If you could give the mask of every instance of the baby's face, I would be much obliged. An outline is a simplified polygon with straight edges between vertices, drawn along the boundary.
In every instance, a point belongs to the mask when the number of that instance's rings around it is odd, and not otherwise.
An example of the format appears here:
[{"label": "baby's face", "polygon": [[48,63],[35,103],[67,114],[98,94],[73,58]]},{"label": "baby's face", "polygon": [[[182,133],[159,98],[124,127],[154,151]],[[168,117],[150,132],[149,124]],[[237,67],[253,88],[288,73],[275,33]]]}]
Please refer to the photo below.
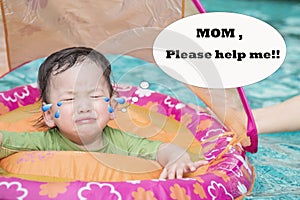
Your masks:
[{"label": "baby's face", "polygon": [[[82,145],[89,144],[94,141],[100,139],[102,131],[112,117],[112,115],[108,110],[108,102],[105,102],[104,97],[110,98],[109,93],[108,85],[102,75],[102,70],[94,63],[87,61],[76,65],[57,75],[51,77],[50,86],[50,93],[49,97],[50,101],[53,105],[49,111],[45,113],[45,120],[48,126],[56,125],[64,136],[76,143]],[[59,118],[54,117],[58,109],[60,113]],[[50,118],[54,124],[47,123],[47,118]],[[57,106],[57,102],[62,102],[62,106]]]}]

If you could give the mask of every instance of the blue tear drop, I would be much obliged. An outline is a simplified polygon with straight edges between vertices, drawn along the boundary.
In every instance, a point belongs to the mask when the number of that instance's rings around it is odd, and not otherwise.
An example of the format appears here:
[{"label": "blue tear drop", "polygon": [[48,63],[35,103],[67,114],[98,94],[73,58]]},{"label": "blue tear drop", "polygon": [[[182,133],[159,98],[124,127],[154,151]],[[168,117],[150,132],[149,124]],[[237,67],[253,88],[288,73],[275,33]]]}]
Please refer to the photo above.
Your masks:
[{"label": "blue tear drop", "polygon": [[108,109],[109,113],[113,113],[114,112],[113,108],[109,105],[108,104]]},{"label": "blue tear drop", "polygon": [[55,114],[55,118],[59,118],[60,116],[60,111],[58,109]]},{"label": "blue tear drop", "polygon": [[47,105],[42,106],[42,111],[45,112],[49,110],[52,105],[53,104],[45,104]]},{"label": "blue tear drop", "polygon": [[109,102],[109,98],[108,97],[104,97],[102,98],[106,101],[104,102]]},{"label": "blue tear drop", "polygon": [[125,99],[123,98],[115,98],[116,101],[120,104],[124,104],[125,103]]}]

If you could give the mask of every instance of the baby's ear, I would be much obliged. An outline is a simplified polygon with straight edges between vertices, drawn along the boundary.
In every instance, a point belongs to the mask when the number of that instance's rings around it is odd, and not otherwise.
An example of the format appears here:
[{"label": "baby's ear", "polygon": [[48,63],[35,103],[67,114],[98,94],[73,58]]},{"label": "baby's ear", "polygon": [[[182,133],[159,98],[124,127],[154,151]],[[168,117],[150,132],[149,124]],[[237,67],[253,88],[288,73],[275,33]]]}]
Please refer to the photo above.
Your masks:
[{"label": "baby's ear", "polygon": [[43,113],[43,117],[46,124],[49,128],[52,128],[56,126],[54,120],[53,121],[53,116],[50,108],[49,110],[48,110],[44,112]]},{"label": "baby's ear", "polygon": [[115,101],[115,98],[118,97],[118,93],[114,92],[111,98],[110,105],[113,109],[115,111],[111,113],[110,114],[110,119],[114,119],[115,117],[115,115],[117,107],[117,101]]},{"label": "baby's ear", "polygon": [[118,97],[118,94],[114,93],[111,98],[111,103],[110,101],[112,108],[116,109],[115,108],[117,107],[117,101],[114,99]]}]

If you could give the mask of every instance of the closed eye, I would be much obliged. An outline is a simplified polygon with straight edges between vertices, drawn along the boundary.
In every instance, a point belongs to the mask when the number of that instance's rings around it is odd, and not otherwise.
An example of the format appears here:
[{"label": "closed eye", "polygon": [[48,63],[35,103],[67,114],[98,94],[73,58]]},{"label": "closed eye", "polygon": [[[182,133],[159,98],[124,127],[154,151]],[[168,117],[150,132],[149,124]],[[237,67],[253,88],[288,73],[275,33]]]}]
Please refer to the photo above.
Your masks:
[{"label": "closed eye", "polygon": [[103,95],[94,95],[90,96],[91,98],[96,99],[103,98]]},{"label": "closed eye", "polygon": [[67,99],[62,99],[63,102],[69,102],[74,101],[74,98],[65,98]]}]

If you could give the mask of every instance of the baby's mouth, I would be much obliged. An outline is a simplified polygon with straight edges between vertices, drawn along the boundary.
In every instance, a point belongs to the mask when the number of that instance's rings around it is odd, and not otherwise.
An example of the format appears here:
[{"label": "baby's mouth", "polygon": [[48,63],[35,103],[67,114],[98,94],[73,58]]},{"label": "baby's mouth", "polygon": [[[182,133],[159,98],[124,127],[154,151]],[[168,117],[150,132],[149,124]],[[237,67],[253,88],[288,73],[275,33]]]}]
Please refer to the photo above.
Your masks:
[{"label": "baby's mouth", "polygon": [[84,118],[80,118],[76,120],[75,119],[75,123],[79,125],[84,124],[90,124],[95,122],[96,120],[96,118],[90,117],[86,117]]}]

